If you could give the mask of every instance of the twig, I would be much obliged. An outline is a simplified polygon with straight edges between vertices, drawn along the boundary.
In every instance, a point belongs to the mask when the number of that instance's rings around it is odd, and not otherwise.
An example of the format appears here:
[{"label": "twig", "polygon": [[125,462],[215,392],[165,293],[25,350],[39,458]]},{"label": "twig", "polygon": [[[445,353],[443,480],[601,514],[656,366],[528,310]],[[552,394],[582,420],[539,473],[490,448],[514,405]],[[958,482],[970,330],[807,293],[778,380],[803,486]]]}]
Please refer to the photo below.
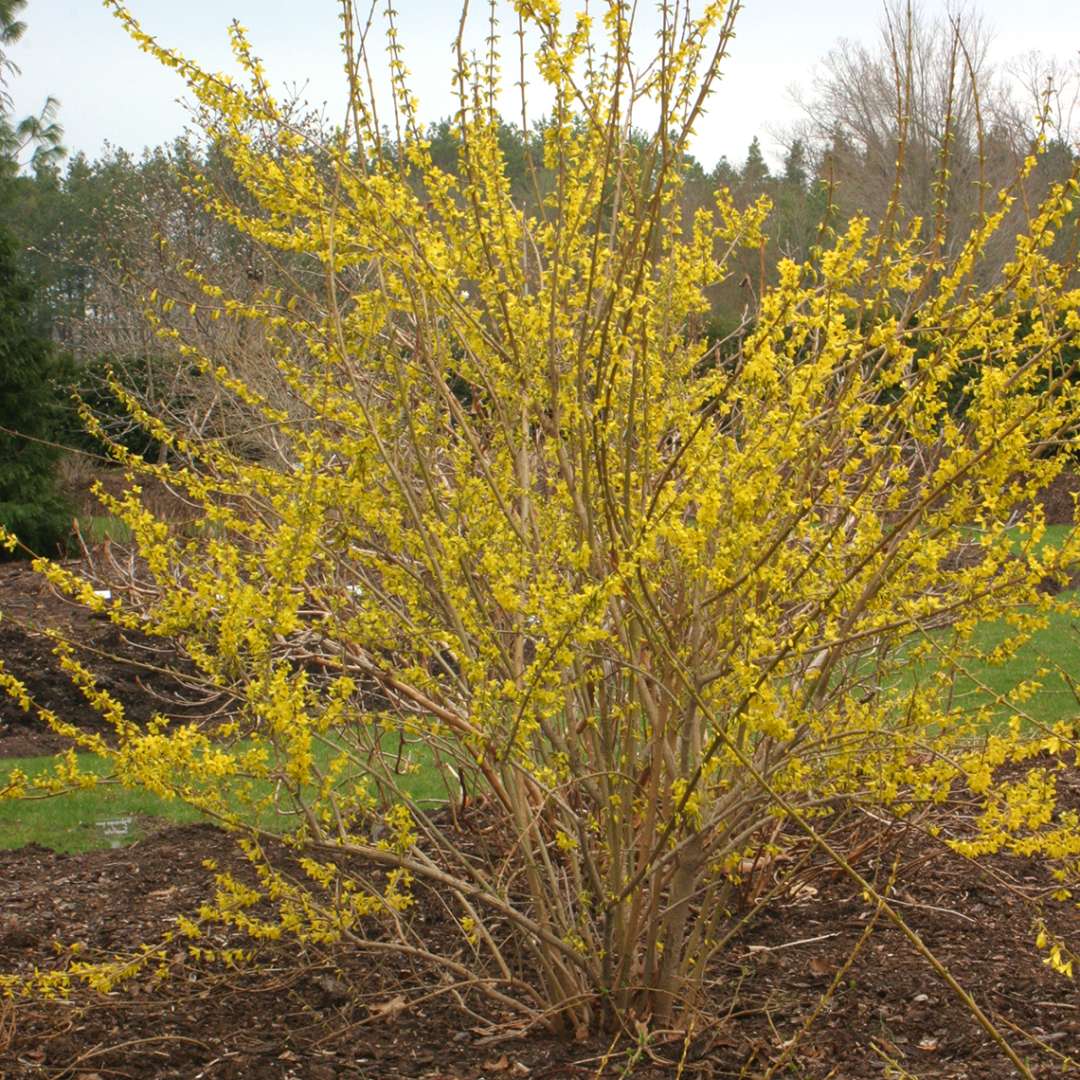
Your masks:
[{"label": "twig", "polygon": [[837,931],[803,939],[788,942],[775,946],[753,945],[748,946],[749,953],[768,952],[772,952],[793,947],[817,942],[839,936],[841,932]]},{"label": "twig", "polygon": [[51,1080],[61,1080],[65,1076],[73,1072],[82,1063],[96,1057],[141,1045],[165,1042],[185,1042],[199,1047],[210,1052],[210,1047],[202,1041],[181,1035],[161,1035],[129,1040],[120,1043],[107,1046],[99,1045],[82,1054],[54,1076]]}]

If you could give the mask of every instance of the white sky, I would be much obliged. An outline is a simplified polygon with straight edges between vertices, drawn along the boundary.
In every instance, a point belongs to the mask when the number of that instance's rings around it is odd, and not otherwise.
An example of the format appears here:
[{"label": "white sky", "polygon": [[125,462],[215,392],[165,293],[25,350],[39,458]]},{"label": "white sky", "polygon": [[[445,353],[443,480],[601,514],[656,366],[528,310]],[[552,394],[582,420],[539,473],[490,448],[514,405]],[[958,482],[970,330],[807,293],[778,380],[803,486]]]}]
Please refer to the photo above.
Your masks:
[{"label": "white sky", "polygon": [[[187,116],[177,101],[186,90],[178,76],[138,50],[99,0],[30,0],[22,16],[29,29],[10,55],[23,71],[11,84],[17,116],[37,110],[48,93],[58,98],[67,147],[96,156],[105,142],[134,151],[169,140],[183,129]],[[751,138],[758,133],[768,156],[777,161],[782,151],[769,132],[782,129],[797,116],[791,97],[792,86],[809,87],[815,65],[840,38],[874,42],[882,7],[873,0],[746,0],[724,79],[698,132],[695,152],[707,169],[724,153],[736,164],[742,161]],[[273,84],[306,84],[305,96],[314,103],[326,102],[332,119],[342,115],[337,0],[184,0],[127,0],[147,31],[214,71],[231,67],[225,28],[233,17],[244,24]],[[433,120],[449,113],[450,48],[460,11],[458,0],[397,0],[401,38],[423,115]],[[994,33],[993,58],[1002,62],[1034,50],[1073,61],[1080,50],[1080,2],[1076,0],[984,0],[976,6]],[[487,4],[473,0],[473,42],[481,43]],[[924,0],[922,7],[929,15],[944,11],[944,0]],[[511,53],[516,39],[507,37],[503,53]],[[565,7],[576,10],[580,3],[567,0]]]}]

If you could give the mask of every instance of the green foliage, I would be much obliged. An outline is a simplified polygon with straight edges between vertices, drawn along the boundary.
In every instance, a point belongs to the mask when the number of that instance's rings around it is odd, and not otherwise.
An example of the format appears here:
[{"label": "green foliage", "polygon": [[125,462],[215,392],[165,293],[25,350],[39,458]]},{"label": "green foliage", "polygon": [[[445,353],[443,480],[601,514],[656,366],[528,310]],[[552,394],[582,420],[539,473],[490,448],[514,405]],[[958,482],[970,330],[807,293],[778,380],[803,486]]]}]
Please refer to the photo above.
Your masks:
[{"label": "green foliage", "polygon": [[7,48],[20,40],[27,26],[16,17],[26,5],[26,0],[0,0],[0,160],[0,168],[10,173],[24,151],[32,150],[31,160],[35,166],[45,165],[63,156],[64,151],[61,145],[62,131],[56,120],[57,101],[48,97],[39,113],[14,122],[8,113],[13,104],[8,88],[8,76],[19,73],[19,68],[7,55]]},{"label": "green foliage", "polygon": [[57,381],[65,369],[46,341],[36,334],[30,325],[32,294],[17,269],[11,240],[0,233],[0,523],[33,552],[53,554],[64,539],[70,523],[70,505],[59,489],[56,472],[59,450],[51,443],[64,414],[63,396]]},{"label": "green foliage", "polygon": [[99,544],[106,540],[113,542],[127,543],[131,538],[131,531],[122,521],[111,515],[94,515],[86,517],[80,517],[78,523],[81,534],[85,542],[91,546]]}]

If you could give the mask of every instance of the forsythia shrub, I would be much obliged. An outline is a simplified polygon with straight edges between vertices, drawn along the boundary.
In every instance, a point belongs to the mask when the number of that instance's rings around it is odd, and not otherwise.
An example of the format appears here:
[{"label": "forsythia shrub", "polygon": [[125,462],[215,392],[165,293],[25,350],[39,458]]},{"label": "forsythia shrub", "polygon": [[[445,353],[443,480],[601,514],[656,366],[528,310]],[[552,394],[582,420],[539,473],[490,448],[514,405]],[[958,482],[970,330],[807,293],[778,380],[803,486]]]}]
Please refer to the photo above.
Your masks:
[{"label": "forsythia shrub", "polygon": [[[151,293],[146,310],[161,334],[246,409],[276,450],[263,461],[168,426],[131,398],[129,409],[170,452],[170,464],[151,465],[115,449],[133,484],[111,507],[133,530],[140,584],[107,603],[67,569],[39,564],[54,581],[122,625],[179,642],[207,682],[233,701],[227,724],[137,727],[72,659],[73,675],[116,724],[116,746],[95,742],[122,781],[188,801],[245,833],[259,889],[224,878],[204,918],[358,948],[400,948],[524,1017],[579,1031],[635,1011],[663,1027],[702,1001],[709,963],[737,929],[740,874],[756,852],[778,857],[795,838],[822,844],[875,904],[902,920],[817,829],[841,803],[904,815],[966,785],[984,804],[960,846],[973,855],[1009,849],[1052,859],[1067,891],[1080,857],[1078,821],[1055,810],[1054,775],[1075,766],[1076,726],[1041,727],[1024,713],[1028,685],[996,700],[956,693],[956,676],[976,653],[977,624],[1007,616],[1019,642],[1070,601],[1039,586],[1075,564],[1080,541],[1048,546],[1035,493],[1062,469],[1080,405],[1067,354],[1080,334],[1080,293],[1073,269],[1046,254],[1057,230],[1075,227],[1076,179],[1052,189],[987,287],[981,254],[1024,184],[993,199],[955,261],[945,262],[941,234],[917,221],[853,219],[801,265],[784,260],[741,332],[711,347],[698,331],[735,252],[761,246],[770,205],[736,206],[726,190],[688,219],[680,209],[680,165],[731,34],[731,12],[716,2],[694,19],[665,4],[657,54],[633,68],[627,8],[610,2],[601,18],[561,16],[556,0],[514,0],[552,106],[543,123],[544,186],[526,208],[511,198],[498,138],[499,38],[493,24],[485,55],[456,51],[458,171],[452,176],[431,163],[390,15],[390,112],[377,113],[351,8],[343,8],[349,123],[317,144],[274,99],[239,26],[231,32],[244,83],[212,75],[160,45],[117,7],[135,41],[183,76],[252,201],[245,211],[194,177],[191,191],[210,210],[282,260],[282,285],[240,300],[222,293],[211,266],[185,268],[204,289],[203,317],[250,321],[272,344],[293,404],[273,407],[230,371],[230,357],[198,355],[170,324],[170,298]],[[203,509],[200,528],[173,529],[140,503],[139,475],[158,477]],[[278,813],[303,860],[303,883],[271,869],[258,844]],[[416,916],[418,905],[442,904],[461,932],[435,956]],[[400,764],[403,737],[445,795],[425,802]],[[483,843],[465,842],[457,820],[467,803],[499,827]],[[657,118],[651,141],[628,139],[631,111],[650,106]],[[338,865],[344,853],[383,868],[361,879]],[[969,380],[964,411],[954,408],[959,373]]]}]

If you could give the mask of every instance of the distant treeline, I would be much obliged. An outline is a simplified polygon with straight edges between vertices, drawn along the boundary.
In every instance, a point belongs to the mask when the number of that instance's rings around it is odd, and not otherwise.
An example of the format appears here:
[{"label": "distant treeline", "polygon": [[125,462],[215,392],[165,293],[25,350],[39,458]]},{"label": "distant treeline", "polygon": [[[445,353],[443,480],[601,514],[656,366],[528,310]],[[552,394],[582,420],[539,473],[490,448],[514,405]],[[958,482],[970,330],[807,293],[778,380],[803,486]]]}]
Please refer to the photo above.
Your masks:
[{"label": "distant treeline", "polygon": [[[199,276],[239,299],[295,292],[325,272],[316,260],[268,254],[209,210],[200,191],[211,185],[226,202],[251,210],[252,198],[214,142],[183,138],[139,155],[113,148],[94,160],[80,153],[63,162],[57,155],[58,129],[39,125],[22,134],[41,148],[20,170],[16,128],[6,125],[8,150],[0,146],[0,233],[11,239],[0,260],[10,264],[9,314],[28,341],[52,343],[39,358],[36,345],[19,348],[34,364],[8,362],[9,408],[0,421],[40,440],[100,451],[102,445],[86,435],[70,401],[73,390],[96,412],[106,435],[149,457],[166,452],[117,402],[107,382],[115,377],[158,415],[197,419],[200,434],[244,441],[227,396],[157,337],[144,312],[152,295],[197,351],[243,363],[248,381],[272,400],[277,382],[272,345],[245,321],[211,318]],[[695,330],[717,341],[734,340],[753,322],[761,293],[774,280],[781,259],[802,261],[856,215],[939,250],[944,263],[959,252],[974,223],[998,207],[998,192],[1010,191],[1017,225],[1054,183],[1074,174],[1079,164],[1068,129],[1044,92],[1035,111],[979,62],[979,23],[972,24],[964,66],[947,44],[956,27],[907,26],[910,56],[904,71],[887,34],[877,49],[849,45],[828,55],[803,121],[786,140],[779,169],[771,171],[756,137],[741,161],[684,159],[683,183],[672,207],[688,224],[696,212],[713,204],[716,190],[727,187],[740,207],[766,196],[773,206],[760,248],[735,252],[727,277],[709,289],[709,310]],[[499,125],[498,140],[513,201],[527,213],[539,213],[558,176],[545,154],[544,122],[525,131],[508,122]],[[469,188],[455,119],[432,123],[425,134],[433,162]],[[647,168],[657,150],[640,131],[620,135],[627,184],[647,184]],[[1015,232],[1006,225],[994,237],[987,273],[1010,259]],[[332,140],[313,124],[305,151],[318,166]],[[406,172],[411,168],[388,133],[377,153]],[[33,469],[50,468],[54,457],[39,448]],[[1024,162],[1036,150],[1037,165],[1024,171]],[[1063,263],[1072,253],[1055,250]]]}]

